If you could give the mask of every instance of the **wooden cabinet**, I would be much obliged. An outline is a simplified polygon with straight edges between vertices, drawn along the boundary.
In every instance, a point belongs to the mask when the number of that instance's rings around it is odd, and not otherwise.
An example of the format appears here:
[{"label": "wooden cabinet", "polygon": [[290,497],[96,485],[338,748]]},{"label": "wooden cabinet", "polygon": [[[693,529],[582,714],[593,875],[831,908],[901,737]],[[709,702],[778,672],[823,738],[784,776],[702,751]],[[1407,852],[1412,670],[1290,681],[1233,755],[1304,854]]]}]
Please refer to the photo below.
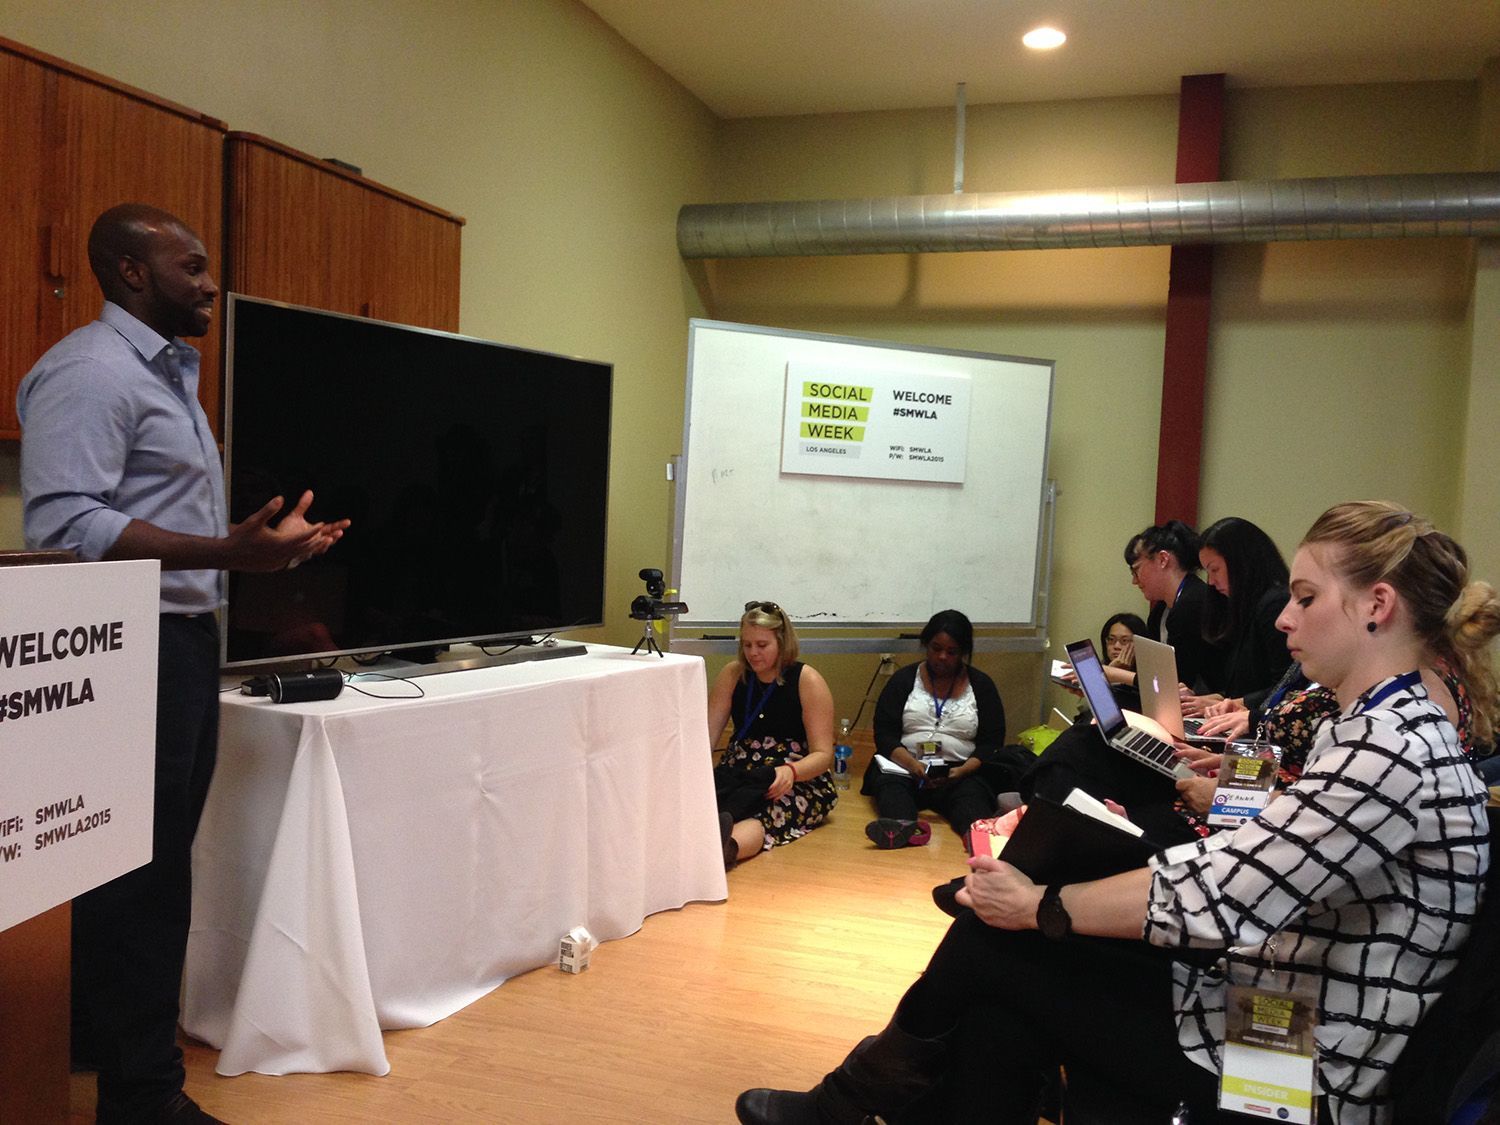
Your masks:
[{"label": "wooden cabinet", "polygon": [[[7,40],[0,39],[0,204],[0,240],[0,439],[20,436],[14,405],[17,385],[39,356],[64,334],[96,318],[103,300],[87,264],[86,239],[95,217],[108,207],[127,201],[149,203],[177,215],[195,229],[214,256],[222,241],[224,123]],[[216,430],[220,411],[219,330],[216,324],[207,336],[193,343],[204,353],[199,396]]]},{"label": "wooden cabinet", "polygon": [[244,294],[389,321],[451,331],[458,329],[460,246],[463,219],[328,163],[262,137],[232,131],[227,138],[227,201],[226,288]]},{"label": "wooden cabinet", "polygon": [[[401,323],[458,331],[461,218],[271,140],[245,133],[228,133],[222,122],[0,37],[0,259],[0,440],[19,438],[14,395],[21,378],[50,345],[97,316],[102,298],[88,266],[85,240],[99,213],[123,201],[150,203],[177,215],[195,229],[208,249],[222,290]],[[207,336],[193,342],[203,354],[200,397],[216,436],[222,432],[221,316]]]}]

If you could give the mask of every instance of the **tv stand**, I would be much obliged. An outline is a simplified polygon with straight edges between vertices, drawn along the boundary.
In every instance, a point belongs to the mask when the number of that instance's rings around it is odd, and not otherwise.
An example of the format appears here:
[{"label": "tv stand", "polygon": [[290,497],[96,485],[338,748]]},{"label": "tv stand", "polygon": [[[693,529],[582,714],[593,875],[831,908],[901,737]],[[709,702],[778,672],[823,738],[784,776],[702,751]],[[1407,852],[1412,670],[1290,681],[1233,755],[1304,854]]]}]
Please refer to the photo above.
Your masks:
[{"label": "tv stand", "polygon": [[388,654],[375,663],[358,667],[355,674],[374,673],[405,679],[409,679],[445,673],[587,655],[588,649],[583,643],[551,640],[540,644],[518,645],[511,651],[493,655],[485,655],[475,646],[473,656],[455,656],[430,662],[420,662],[405,660],[394,654]]}]

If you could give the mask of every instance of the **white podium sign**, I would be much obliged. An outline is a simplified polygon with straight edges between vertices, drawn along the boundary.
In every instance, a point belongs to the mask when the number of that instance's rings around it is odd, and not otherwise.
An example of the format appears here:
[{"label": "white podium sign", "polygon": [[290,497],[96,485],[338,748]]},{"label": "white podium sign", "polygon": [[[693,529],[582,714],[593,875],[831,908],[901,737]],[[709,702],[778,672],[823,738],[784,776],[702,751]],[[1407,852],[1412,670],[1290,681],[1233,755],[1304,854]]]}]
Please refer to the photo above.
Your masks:
[{"label": "white podium sign", "polygon": [[15,925],[145,863],[151,859],[160,565],[153,561],[124,562],[0,567],[0,931]]}]

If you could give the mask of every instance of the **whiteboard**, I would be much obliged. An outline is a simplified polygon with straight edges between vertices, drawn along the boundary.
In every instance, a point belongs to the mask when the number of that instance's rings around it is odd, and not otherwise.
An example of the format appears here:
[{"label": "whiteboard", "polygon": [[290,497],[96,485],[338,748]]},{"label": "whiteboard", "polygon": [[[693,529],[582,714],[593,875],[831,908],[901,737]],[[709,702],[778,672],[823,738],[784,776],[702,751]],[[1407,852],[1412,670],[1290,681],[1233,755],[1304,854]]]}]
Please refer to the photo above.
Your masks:
[{"label": "whiteboard", "polygon": [[[835,626],[922,625],[939,609],[958,608],[979,625],[1036,627],[1054,362],[692,319],[690,326],[683,454],[678,470],[674,539],[674,594],[691,607],[678,621],[687,627],[737,624],[747,600],[773,600],[799,624]],[[787,373],[811,363],[866,370],[967,376],[971,385],[965,478],[961,483],[805,475],[781,471],[781,440],[787,404]]]}]

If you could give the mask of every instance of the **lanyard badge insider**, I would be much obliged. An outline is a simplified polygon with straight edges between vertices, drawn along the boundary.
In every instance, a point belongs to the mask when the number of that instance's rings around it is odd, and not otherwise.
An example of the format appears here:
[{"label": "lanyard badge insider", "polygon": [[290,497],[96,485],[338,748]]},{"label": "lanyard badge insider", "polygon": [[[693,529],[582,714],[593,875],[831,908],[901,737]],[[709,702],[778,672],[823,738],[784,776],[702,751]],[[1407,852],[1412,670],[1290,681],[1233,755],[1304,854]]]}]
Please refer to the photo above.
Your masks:
[{"label": "lanyard badge insider", "polygon": [[1274,962],[1275,938],[1265,944],[1273,963],[1254,985],[1230,984],[1226,991],[1226,1029],[1219,1096],[1219,1108],[1266,1119],[1312,1125],[1316,1115],[1313,1099],[1316,1068],[1315,1033],[1318,1009],[1316,978],[1276,970]]}]

